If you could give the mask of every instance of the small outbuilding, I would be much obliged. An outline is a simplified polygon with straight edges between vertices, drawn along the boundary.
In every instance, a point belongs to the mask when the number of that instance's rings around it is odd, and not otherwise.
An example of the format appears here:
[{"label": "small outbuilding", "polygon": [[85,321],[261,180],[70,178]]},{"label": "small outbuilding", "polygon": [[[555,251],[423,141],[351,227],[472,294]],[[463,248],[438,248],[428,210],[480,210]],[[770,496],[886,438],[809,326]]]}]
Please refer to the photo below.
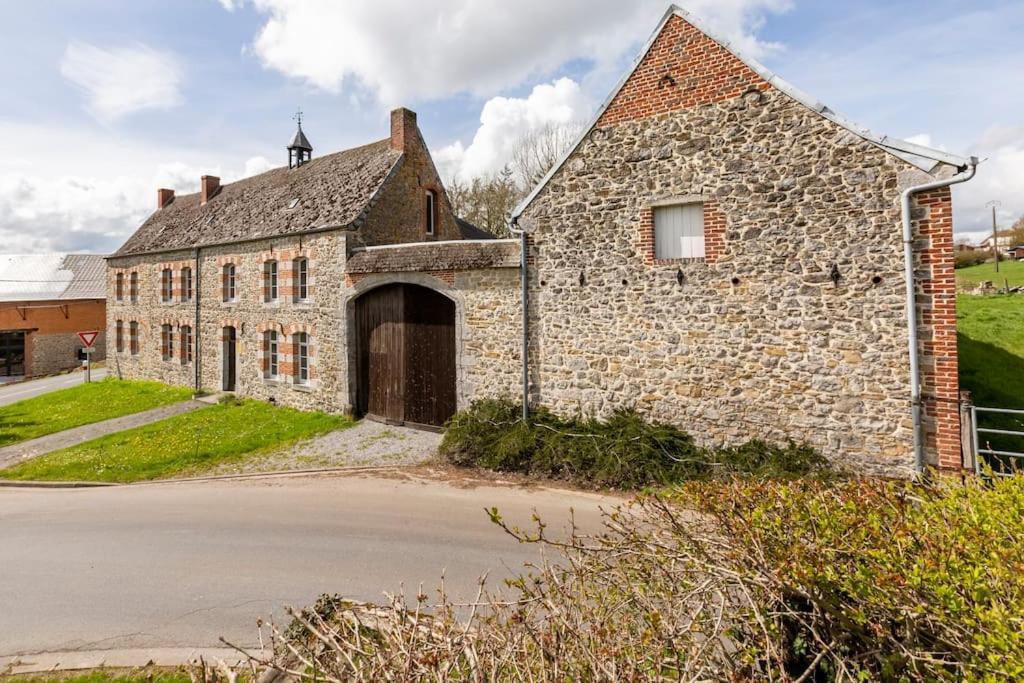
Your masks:
[{"label": "small outbuilding", "polygon": [[0,255],[0,382],[52,374],[79,366],[84,358],[83,345],[77,332],[100,331],[93,360],[103,360],[105,353],[103,331],[106,326],[106,264],[102,255],[53,253],[25,255]]}]

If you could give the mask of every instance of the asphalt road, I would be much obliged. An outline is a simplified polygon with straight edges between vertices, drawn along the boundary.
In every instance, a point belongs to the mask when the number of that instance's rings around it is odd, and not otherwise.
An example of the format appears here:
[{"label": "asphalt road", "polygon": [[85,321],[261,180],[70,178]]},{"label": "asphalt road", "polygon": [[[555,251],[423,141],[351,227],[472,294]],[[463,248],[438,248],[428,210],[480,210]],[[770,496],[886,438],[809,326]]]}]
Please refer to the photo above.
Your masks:
[{"label": "asphalt road", "polygon": [[396,591],[403,582],[411,596],[423,581],[431,595],[444,569],[447,591],[467,600],[475,595],[477,577],[490,569],[493,582],[538,555],[536,547],[519,545],[489,522],[483,508],[497,506],[505,517],[527,525],[535,508],[553,529],[563,528],[572,507],[581,527],[598,527],[598,506],[618,500],[561,491],[528,491],[520,488],[476,487],[402,477],[349,476],[178,483],[70,490],[0,489],[0,656],[40,652],[218,646],[218,635],[248,647],[257,644],[256,618],[281,613],[282,605],[304,606],[326,591],[366,601],[382,601],[382,590]]},{"label": "asphalt road", "polygon": [[[5,385],[0,385],[0,406],[6,405],[54,391],[84,383],[85,375],[84,371]],[[107,376],[107,370],[97,368],[92,371],[92,378],[95,382]]]}]

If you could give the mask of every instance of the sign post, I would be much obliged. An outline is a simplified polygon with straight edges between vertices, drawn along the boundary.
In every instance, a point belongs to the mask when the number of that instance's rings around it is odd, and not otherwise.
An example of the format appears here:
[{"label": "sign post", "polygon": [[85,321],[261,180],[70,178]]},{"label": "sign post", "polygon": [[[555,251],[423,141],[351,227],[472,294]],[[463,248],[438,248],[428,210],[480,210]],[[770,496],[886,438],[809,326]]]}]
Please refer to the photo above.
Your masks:
[{"label": "sign post", "polygon": [[91,356],[94,350],[94,344],[99,334],[99,331],[86,331],[84,332],[79,332],[78,335],[84,346],[84,352],[86,355],[86,376],[85,380],[87,383],[91,382]]}]

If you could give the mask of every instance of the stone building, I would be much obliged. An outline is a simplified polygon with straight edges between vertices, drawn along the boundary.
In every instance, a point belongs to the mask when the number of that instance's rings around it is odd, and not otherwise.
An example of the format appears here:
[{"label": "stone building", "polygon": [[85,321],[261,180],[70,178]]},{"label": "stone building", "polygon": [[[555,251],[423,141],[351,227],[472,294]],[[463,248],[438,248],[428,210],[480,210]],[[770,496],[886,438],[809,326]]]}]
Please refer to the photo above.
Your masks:
[{"label": "stone building", "polygon": [[[604,104],[592,126],[514,213],[529,235],[532,400],[560,411],[605,414],[618,406],[634,406],[652,417],[680,424],[705,441],[734,443],[753,437],[802,440],[863,470],[891,473],[916,466],[901,192],[915,185],[973,171],[976,162],[874,134],[847,121],[713,35],[683,9],[670,8],[633,68]],[[912,252],[922,401],[921,457],[932,463],[961,467],[951,201],[948,187],[914,195]]]},{"label": "stone building", "polygon": [[[167,189],[157,190],[157,210],[108,261],[108,350],[122,376],[148,378],[209,390],[224,390],[300,408],[365,413],[400,422],[440,424],[479,387],[489,386],[506,371],[488,367],[507,361],[500,344],[487,336],[505,334],[503,326],[480,318],[498,289],[514,308],[518,246],[496,239],[455,217],[412,111],[400,108],[392,113],[390,138],[316,159],[301,126],[289,148],[289,165],[227,185],[204,175],[199,193],[182,197]],[[437,304],[433,295],[439,288],[454,305],[428,321],[414,319],[419,308]],[[424,345],[450,335],[452,345],[447,354],[432,353]],[[356,318],[362,319],[363,344],[356,339]],[[453,242],[469,249],[452,253]],[[419,372],[429,362],[430,378]],[[405,363],[405,355],[415,352],[414,362]]]},{"label": "stone building", "polygon": [[[637,60],[585,132],[513,214],[521,240],[486,240],[453,215],[411,112],[394,111],[390,139],[310,161],[308,140],[296,135],[289,166],[223,187],[206,177],[201,194],[181,197],[160,190],[158,210],[110,261],[109,348],[128,374],[265,398],[289,405],[366,414],[394,421],[435,425],[476,398],[527,394],[532,406],[602,416],[624,406],[684,427],[703,443],[733,443],[753,438],[805,441],[862,471],[903,474],[926,462],[960,468],[951,199],[948,183],[967,180],[977,162],[870,133],[815,102],[672,6]],[[526,244],[526,326],[521,288],[520,244]]]},{"label": "stone building", "polygon": [[83,344],[78,332],[97,331],[101,333],[95,344],[94,360],[104,360],[105,346],[102,333],[105,327],[105,264],[101,255],[56,253],[27,255],[0,255],[0,382],[52,374],[79,367],[84,359]]}]

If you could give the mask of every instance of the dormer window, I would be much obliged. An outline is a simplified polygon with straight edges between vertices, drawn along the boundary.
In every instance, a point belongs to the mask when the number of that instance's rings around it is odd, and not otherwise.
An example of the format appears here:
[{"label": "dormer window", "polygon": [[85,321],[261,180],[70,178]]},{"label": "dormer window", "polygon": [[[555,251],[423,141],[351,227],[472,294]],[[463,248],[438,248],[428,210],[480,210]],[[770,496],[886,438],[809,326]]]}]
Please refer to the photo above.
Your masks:
[{"label": "dormer window", "polygon": [[436,230],[437,210],[437,194],[432,190],[427,190],[425,194],[425,230],[427,235],[434,235]]}]

